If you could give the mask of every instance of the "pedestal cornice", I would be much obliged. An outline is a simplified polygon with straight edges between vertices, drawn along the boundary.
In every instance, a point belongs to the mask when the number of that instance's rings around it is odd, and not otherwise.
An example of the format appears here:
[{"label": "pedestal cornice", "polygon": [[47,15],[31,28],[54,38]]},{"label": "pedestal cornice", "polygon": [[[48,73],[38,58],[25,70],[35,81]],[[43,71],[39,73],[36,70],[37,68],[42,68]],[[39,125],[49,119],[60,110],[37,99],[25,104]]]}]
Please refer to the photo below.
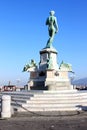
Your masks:
[{"label": "pedestal cornice", "polygon": [[41,54],[48,52],[51,53],[56,53],[57,54],[58,53],[56,49],[53,47],[49,48],[44,48],[40,51],[40,55]]}]

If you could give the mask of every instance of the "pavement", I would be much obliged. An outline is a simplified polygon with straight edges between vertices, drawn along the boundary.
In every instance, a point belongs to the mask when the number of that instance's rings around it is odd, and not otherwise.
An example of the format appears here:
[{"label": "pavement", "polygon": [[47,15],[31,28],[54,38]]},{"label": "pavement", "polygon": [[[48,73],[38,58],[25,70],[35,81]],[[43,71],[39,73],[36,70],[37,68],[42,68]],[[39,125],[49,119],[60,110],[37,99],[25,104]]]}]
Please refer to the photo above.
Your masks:
[{"label": "pavement", "polygon": [[80,111],[82,112],[76,111],[72,111],[74,112],[42,112],[36,113],[38,112],[32,113],[34,112],[19,113],[15,113],[11,118],[5,119],[0,118],[0,130],[87,130],[87,111]]}]

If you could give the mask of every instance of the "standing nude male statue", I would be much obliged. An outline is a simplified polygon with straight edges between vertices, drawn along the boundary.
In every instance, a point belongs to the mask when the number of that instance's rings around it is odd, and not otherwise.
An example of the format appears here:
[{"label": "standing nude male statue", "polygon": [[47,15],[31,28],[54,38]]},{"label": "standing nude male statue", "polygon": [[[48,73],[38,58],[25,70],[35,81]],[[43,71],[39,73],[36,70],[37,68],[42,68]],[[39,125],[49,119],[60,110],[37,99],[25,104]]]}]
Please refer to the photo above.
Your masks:
[{"label": "standing nude male statue", "polygon": [[46,21],[46,25],[48,25],[49,38],[47,42],[46,48],[48,48],[52,47],[52,43],[55,35],[58,31],[58,29],[57,18],[54,16],[55,12],[54,11],[50,11],[50,15],[47,19]]}]

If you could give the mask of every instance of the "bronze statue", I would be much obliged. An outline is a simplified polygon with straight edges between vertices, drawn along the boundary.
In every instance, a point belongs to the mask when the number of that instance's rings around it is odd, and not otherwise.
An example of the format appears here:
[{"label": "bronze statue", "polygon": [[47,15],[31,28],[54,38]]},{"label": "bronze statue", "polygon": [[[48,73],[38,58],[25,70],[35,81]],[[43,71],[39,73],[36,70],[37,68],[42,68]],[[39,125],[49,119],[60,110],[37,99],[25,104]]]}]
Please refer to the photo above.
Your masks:
[{"label": "bronze statue", "polygon": [[46,25],[48,25],[49,39],[48,39],[46,47],[49,48],[52,46],[53,38],[54,40],[54,35],[58,32],[58,28],[57,19],[54,15],[56,13],[54,11],[50,11],[50,15],[47,19],[46,21]]},{"label": "bronze statue", "polygon": [[32,58],[30,62],[31,63],[26,64],[23,69],[23,72],[27,71],[31,68],[35,68],[36,70],[37,66],[36,63]]}]

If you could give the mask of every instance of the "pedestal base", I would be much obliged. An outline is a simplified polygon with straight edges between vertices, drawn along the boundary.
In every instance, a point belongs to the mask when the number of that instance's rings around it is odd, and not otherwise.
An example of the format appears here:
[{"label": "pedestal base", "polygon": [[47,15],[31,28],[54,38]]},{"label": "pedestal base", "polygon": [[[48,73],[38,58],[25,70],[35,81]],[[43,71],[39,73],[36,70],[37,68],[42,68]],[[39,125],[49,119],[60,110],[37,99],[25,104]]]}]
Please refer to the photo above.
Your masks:
[{"label": "pedestal base", "polygon": [[[44,75],[39,75],[39,73],[41,72],[37,71],[37,75],[36,72],[31,72],[31,75],[30,80],[28,84],[29,87],[30,85],[30,89],[37,90],[67,90],[71,89],[71,86],[70,81],[68,77],[68,72],[66,71],[56,70],[58,71],[55,70],[50,70],[52,69],[44,71]],[[35,75],[35,73],[36,74],[36,78]]]},{"label": "pedestal base", "polygon": [[70,90],[71,89],[70,84],[69,82],[58,82],[60,81],[56,82],[52,83],[54,82],[47,82],[48,86],[47,84],[47,90]]},{"label": "pedestal base", "polygon": [[68,70],[65,68],[67,68],[67,64],[63,64],[65,65],[65,67],[61,67],[61,69],[58,65],[57,56],[57,52],[55,48],[51,47],[53,48],[45,48],[40,51],[40,60],[38,69],[34,71],[30,71],[30,79],[28,85],[30,89],[39,90],[64,90],[68,89],[67,90],[71,89],[70,85],[71,86],[69,77],[68,76]]}]

